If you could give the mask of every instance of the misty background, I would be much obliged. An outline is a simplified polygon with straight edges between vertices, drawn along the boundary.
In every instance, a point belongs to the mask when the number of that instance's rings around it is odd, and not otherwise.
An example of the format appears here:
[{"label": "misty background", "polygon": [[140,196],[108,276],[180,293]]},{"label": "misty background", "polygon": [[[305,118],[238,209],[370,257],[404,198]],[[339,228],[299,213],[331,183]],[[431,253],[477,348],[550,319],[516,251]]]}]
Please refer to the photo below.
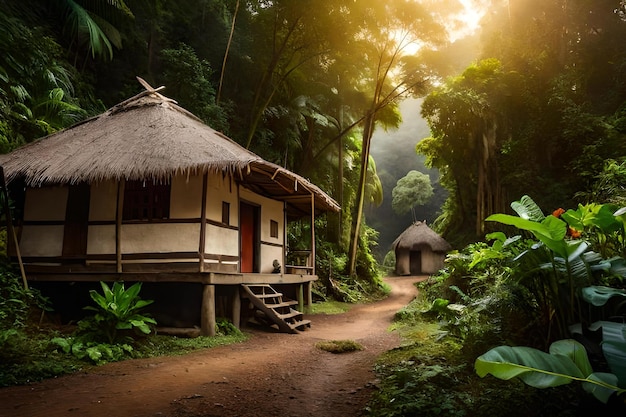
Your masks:
[{"label": "misty background", "polygon": [[[440,209],[447,196],[447,192],[439,183],[439,170],[426,168],[424,164],[424,157],[416,153],[415,146],[422,139],[431,136],[427,122],[420,115],[422,99],[407,99],[400,104],[403,121],[398,130],[385,131],[380,128],[374,133],[371,148],[371,154],[375,160],[378,174],[383,186],[384,198],[381,207],[367,206],[366,214],[367,224],[380,232],[379,245],[374,252],[381,263],[397,236],[401,233],[415,221],[425,221],[430,225],[440,213]],[[392,191],[398,180],[405,176],[411,169],[429,175],[434,191],[434,195],[425,206],[415,206],[415,218],[411,212],[404,215],[399,215],[392,210]]]}]

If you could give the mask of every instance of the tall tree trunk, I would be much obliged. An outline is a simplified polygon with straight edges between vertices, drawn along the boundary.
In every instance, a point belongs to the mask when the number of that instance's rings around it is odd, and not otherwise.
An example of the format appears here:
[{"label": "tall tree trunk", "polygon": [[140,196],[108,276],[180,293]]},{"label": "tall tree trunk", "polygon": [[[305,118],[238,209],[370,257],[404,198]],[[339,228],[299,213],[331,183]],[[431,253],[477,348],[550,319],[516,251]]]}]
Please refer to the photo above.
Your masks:
[{"label": "tall tree trunk", "polygon": [[220,78],[216,98],[216,104],[219,104],[220,101],[222,88],[226,65],[227,60],[229,52],[232,43],[233,33],[234,35],[235,24],[240,4],[240,0],[237,0],[235,10],[233,16],[229,37],[225,53],[221,70]]},{"label": "tall tree trunk", "polygon": [[355,205],[356,214],[352,216],[352,221],[350,237],[349,264],[349,272],[350,276],[354,276],[356,271],[356,261],[358,249],[358,244],[362,219],[365,194],[365,187],[367,179],[368,164],[370,152],[371,140],[373,134],[374,120],[374,112],[370,111],[366,117],[363,135],[363,142],[361,156],[361,164],[359,182]]}]

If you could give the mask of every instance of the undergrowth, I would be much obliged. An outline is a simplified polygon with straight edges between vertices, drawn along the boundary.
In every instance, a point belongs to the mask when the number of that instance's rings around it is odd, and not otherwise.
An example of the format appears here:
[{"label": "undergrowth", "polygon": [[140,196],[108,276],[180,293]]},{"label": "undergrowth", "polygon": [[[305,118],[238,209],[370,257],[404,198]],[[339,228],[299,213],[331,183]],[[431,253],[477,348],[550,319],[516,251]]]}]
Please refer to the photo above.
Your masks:
[{"label": "undergrowth", "polygon": [[458,417],[468,416],[549,417],[584,416],[597,409],[598,405],[591,397],[582,392],[580,386],[568,385],[547,390],[536,390],[516,380],[504,382],[491,377],[479,378],[472,367],[476,358],[475,349],[442,327],[442,323],[435,317],[422,314],[427,307],[422,299],[417,299],[397,313],[392,329],[398,331],[402,339],[401,346],[385,353],[378,359],[375,370],[380,382],[367,409],[367,416],[375,417],[443,416]]},{"label": "undergrowth", "polygon": [[[47,316],[41,312],[48,310],[47,301],[37,290],[24,288],[19,276],[10,270],[0,266],[0,386],[18,385],[75,372],[92,366],[126,359],[151,357],[163,355],[181,355],[196,350],[236,343],[244,341],[247,337],[226,320],[219,320],[216,327],[217,337],[201,337],[190,339],[159,335],[149,332],[121,333],[115,338],[103,337],[97,333],[105,328],[101,322],[85,321],[89,325],[86,332],[80,326],[60,326],[43,319]],[[118,318],[121,325],[118,329],[127,330],[142,324],[146,318],[137,314],[137,309],[129,308],[130,316]],[[124,326],[124,320],[132,320],[132,326]],[[140,306],[142,304],[129,302],[128,307]],[[120,287],[119,295],[124,295]],[[119,299],[116,305],[120,305]]]},{"label": "undergrowth", "polygon": [[100,361],[94,361],[82,355],[74,355],[66,353],[52,340],[59,337],[68,338],[67,334],[63,335],[57,330],[52,331],[41,328],[18,332],[11,340],[9,347],[5,345],[0,364],[0,386],[18,385],[75,372],[105,363],[127,359],[183,355],[194,351],[243,342],[248,336],[240,332],[236,334],[220,335],[213,337],[182,338],[162,335],[151,335],[135,342],[131,350],[127,351],[122,346],[105,344],[101,346],[103,352],[110,351],[110,356],[104,356]]}]

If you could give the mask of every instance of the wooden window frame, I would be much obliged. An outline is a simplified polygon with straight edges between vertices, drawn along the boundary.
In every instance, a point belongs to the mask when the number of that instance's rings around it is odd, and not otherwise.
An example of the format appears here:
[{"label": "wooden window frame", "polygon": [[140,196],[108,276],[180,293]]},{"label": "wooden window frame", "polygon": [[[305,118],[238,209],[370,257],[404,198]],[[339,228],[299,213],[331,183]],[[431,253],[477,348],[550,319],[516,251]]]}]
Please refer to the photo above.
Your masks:
[{"label": "wooden window frame", "polygon": [[230,225],[230,203],[223,200],[222,205],[222,223],[226,225]]},{"label": "wooden window frame", "polygon": [[278,238],[279,236],[278,226],[278,222],[274,220],[270,220],[270,237],[274,238]]},{"label": "wooden window frame", "polygon": [[158,183],[148,180],[132,180],[126,182],[124,188],[124,197],[123,220],[128,221],[150,221],[168,219],[170,218],[170,209],[171,187],[171,183]]}]

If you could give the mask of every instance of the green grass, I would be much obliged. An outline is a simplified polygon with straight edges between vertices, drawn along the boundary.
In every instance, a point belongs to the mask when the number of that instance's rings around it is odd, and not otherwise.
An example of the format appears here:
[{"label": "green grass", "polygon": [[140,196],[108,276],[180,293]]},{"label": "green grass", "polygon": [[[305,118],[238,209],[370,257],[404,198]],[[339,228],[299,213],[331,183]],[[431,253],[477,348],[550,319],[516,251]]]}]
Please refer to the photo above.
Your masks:
[{"label": "green grass", "polygon": [[247,340],[248,336],[244,333],[239,334],[210,337],[206,336],[202,336],[194,338],[180,338],[172,336],[158,335],[152,336],[140,342],[136,348],[140,357],[149,357],[169,355],[171,356],[182,355],[202,349],[208,349],[221,346],[239,343]]},{"label": "green grass", "polygon": [[363,350],[363,346],[357,342],[350,340],[332,340],[330,341],[323,341],[317,342],[315,346],[319,349],[328,352],[337,354],[341,353],[345,353]]},{"label": "green grass", "polygon": [[[27,332],[21,330],[13,337],[0,346],[0,387],[4,386],[19,385],[76,372],[96,366],[86,358],[82,360],[71,354],[65,353],[56,345],[50,342],[54,337],[65,337],[69,336],[56,331],[44,330],[31,330]],[[235,334],[210,337],[182,338],[160,335],[151,335],[138,340],[133,346],[133,350],[120,359],[145,358],[149,357],[182,355],[190,352],[243,342],[249,337],[240,332]]]},{"label": "green grass", "polygon": [[349,303],[331,300],[327,301],[312,304],[312,306],[308,308],[307,313],[312,314],[322,314],[331,315],[344,313],[348,311],[354,305]]}]

